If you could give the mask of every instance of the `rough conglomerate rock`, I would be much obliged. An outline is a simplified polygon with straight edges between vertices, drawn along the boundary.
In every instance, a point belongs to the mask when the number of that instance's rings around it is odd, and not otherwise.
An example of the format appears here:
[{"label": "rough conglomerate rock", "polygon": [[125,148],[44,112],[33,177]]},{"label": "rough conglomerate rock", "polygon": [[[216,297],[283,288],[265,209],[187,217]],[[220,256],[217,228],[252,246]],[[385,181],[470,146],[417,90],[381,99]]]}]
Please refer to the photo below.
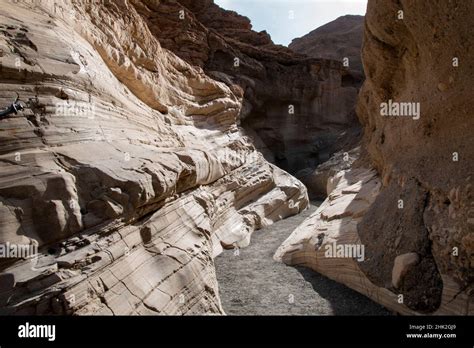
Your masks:
[{"label": "rough conglomerate rock", "polygon": [[[364,68],[367,78],[360,95],[358,105],[358,115],[364,127],[364,142],[362,159],[350,169],[336,174],[338,184],[318,211],[295,231],[277,252],[276,257],[290,264],[304,264],[363,293],[380,303],[400,313],[473,314],[474,307],[473,284],[474,277],[473,188],[474,139],[471,131],[474,127],[472,81],[474,75],[473,50],[474,39],[472,35],[474,3],[469,1],[420,1],[370,0],[366,17],[363,56]],[[365,246],[365,258],[360,262],[350,257],[332,259],[324,256],[325,247],[333,241]],[[399,102],[419,103],[420,115],[413,113],[406,116],[382,116],[382,105],[390,101]],[[399,256],[416,252],[419,259],[404,270],[403,278],[399,276]],[[375,171],[374,178],[366,180],[373,167]]]},{"label": "rough conglomerate rock", "polygon": [[302,210],[307,206],[307,191],[300,182],[264,160],[237,125],[237,118],[242,106],[242,98],[223,83],[215,81],[162,46],[145,19],[136,9],[140,2],[133,0],[114,1],[75,1],[3,2],[0,17],[0,46],[1,52],[0,105],[9,105],[17,91],[24,102],[31,97],[29,108],[15,116],[0,120],[0,243],[38,245],[40,254],[25,260],[5,259],[0,262],[0,313],[11,314],[169,314],[222,313],[212,259],[223,249],[247,245],[254,230]]}]

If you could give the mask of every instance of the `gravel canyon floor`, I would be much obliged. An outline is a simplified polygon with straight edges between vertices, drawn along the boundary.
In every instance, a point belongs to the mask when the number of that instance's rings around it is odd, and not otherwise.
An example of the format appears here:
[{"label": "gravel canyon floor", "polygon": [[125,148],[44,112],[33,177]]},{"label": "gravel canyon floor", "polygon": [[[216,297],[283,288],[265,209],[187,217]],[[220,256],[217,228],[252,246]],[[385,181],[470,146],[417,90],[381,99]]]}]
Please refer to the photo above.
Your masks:
[{"label": "gravel canyon floor", "polygon": [[276,250],[298,225],[311,215],[321,203],[313,202],[310,208],[298,215],[276,223],[255,233],[252,238],[252,242],[249,247],[237,250],[227,250],[215,259],[216,269],[220,295],[223,308],[228,315],[390,315],[390,312],[366,297],[348,288],[304,267],[291,267],[273,260],[273,256]]}]

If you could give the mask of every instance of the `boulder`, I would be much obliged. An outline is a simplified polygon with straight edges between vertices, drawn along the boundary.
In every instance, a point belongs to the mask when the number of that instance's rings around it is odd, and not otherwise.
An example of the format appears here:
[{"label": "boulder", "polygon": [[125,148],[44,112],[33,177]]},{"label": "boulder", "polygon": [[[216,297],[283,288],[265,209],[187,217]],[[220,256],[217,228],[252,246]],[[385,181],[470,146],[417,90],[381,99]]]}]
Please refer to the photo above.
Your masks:
[{"label": "boulder", "polygon": [[404,277],[409,270],[411,266],[416,265],[419,261],[419,257],[417,253],[407,253],[402,255],[397,256],[394,261],[394,265],[392,271],[392,285],[396,288],[398,288]]}]

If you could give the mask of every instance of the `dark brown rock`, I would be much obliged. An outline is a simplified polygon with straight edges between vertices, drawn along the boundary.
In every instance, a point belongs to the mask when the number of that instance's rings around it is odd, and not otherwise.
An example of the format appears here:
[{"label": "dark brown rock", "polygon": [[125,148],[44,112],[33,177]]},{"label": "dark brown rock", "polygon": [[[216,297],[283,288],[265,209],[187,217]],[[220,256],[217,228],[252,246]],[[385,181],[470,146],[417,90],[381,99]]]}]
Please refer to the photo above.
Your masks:
[{"label": "dark brown rock", "polygon": [[[473,227],[468,217],[472,216],[474,157],[474,138],[469,130],[474,128],[474,120],[470,115],[474,107],[472,88],[472,79],[474,72],[472,47],[474,43],[472,34],[474,3],[463,1],[441,2],[419,2],[383,0],[369,2],[366,18],[365,42],[363,56],[367,78],[359,99],[358,114],[365,128],[365,144],[371,160],[383,178],[384,189],[360,226],[359,232],[369,251],[374,253],[373,265],[378,264],[381,270],[393,262],[394,254],[376,252],[381,245],[374,238],[375,234],[385,235],[387,251],[400,249],[394,243],[400,236],[408,244],[404,248],[432,257],[440,273],[452,275],[463,289],[471,289],[474,278],[472,238]],[[380,114],[381,104],[390,99],[400,102],[411,102],[420,103],[420,118],[416,121],[411,117],[385,117]],[[396,209],[396,201],[401,198],[415,195],[417,191],[422,193],[419,203],[401,211]],[[365,267],[368,276],[375,281],[383,279],[385,272],[375,276]],[[419,222],[405,225],[411,216]],[[459,58],[459,66],[453,66],[453,58]],[[426,282],[424,290],[428,292],[431,282]],[[384,214],[379,213],[381,205],[386,207]],[[399,11],[403,11],[403,19],[398,19]],[[415,240],[425,240],[419,245]],[[387,220],[387,214],[394,217]],[[439,84],[445,85],[440,90]]]},{"label": "dark brown rock", "polygon": [[[389,308],[403,314],[473,315],[474,254],[473,209],[474,138],[471,131],[474,127],[472,81],[474,75],[473,50],[474,39],[472,35],[474,3],[467,1],[424,1],[370,0],[366,17],[363,56],[364,67],[367,77],[359,96],[358,115],[364,127],[364,138],[360,158],[350,169],[342,170],[331,178],[337,185],[315,214],[300,225],[274,255],[288,264],[307,266],[360,292]],[[358,263],[353,256],[337,259],[326,257],[323,249],[332,243],[352,243],[365,249],[365,259]],[[406,116],[387,116],[382,112],[389,104],[401,107],[398,103],[411,103],[404,105]],[[400,269],[400,256],[416,253],[417,258]]]},{"label": "dark brown rock", "polygon": [[352,73],[344,76],[348,84],[351,78],[360,83],[363,76],[363,69],[361,55],[364,32],[364,16],[354,15],[339,16],[339,18],[316,29],[302,37],[294,39],[288,47],[296,52],[317,58],[333,59],[342,62],[344,58],[349,58],[349,69]]}]

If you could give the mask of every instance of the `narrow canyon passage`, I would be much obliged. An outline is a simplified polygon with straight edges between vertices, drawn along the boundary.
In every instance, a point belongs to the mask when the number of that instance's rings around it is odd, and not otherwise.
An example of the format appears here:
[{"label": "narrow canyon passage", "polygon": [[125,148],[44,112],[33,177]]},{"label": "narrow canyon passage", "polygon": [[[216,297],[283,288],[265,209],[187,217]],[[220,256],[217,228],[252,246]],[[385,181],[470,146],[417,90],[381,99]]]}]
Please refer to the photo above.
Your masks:
[{"label": "narrow canyon passage", "polygon": [[216,269],[220,295],[224,310],[229,315],[390,315],[389,311],[362,295],[313,271],[303,267],[291,267],[273,260],[273,255],[281,244],[299,224],[316,210],[318,206],[313,203],[310,208],[298,215],[278,222],[264,229],[254,232],[250,246],[239,250],[238,256],[233,250],[227,250],[215,259]]}]

